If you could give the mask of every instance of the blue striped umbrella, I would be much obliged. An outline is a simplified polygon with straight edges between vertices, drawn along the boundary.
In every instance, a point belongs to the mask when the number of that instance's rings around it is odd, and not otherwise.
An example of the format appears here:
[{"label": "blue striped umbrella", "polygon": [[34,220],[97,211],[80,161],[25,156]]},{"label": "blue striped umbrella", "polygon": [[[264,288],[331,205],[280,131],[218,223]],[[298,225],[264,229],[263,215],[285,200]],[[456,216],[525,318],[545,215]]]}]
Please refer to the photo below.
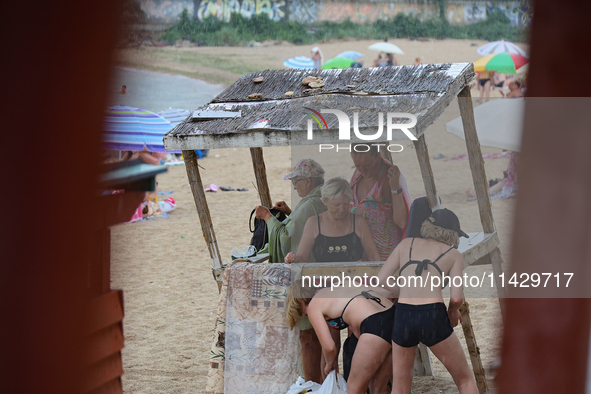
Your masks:
[{"label": "blue striped umbrella", "polygon": [[297,57],[291,58],[283,62],[283,65],[289,68],[296,69],[312,69],[314,68],[314,64],[313,60],[307,57],[303,56],[299,56]]},{"label": "blue striped umbrella", "polygon": [[335,57],[342,57],[349,58],[355,60],[360,58],[364,56],[364,55],[358,52],[354,51],[345,51]]},{"label": "blue striped umbrella", "polygon": [[163,141],[163,135],[172,129],[172,124],[167,120],[156,113],[134,107],[122,106],[116,106],[112,107],[108,107],[105,114],[104,123],[103,146],[106,149],[123,150],[142,151],[146,147],[148,151],[157,152],[165,152]]}]

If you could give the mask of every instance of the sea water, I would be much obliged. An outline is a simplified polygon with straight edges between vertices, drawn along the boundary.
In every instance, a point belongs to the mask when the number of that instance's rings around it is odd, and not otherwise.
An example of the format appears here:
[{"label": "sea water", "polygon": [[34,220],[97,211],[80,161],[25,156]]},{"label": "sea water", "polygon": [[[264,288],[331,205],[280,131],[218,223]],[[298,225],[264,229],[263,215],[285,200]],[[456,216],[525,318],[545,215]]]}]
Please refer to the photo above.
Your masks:
[{"label": "sea water", "polygon": [[[159,73],[120,67],[115,67],[114,76],[110,84],[109,106],[120,105],[131,106],[156,112],[171,108],[184,109],[192,111],[200,106],[208,103],[224,89],[221,85],[210,84],[201,80],[193,79],[184,76]],[[128,93],[123,95],[119,93],[122,85],[126,85]]]}]

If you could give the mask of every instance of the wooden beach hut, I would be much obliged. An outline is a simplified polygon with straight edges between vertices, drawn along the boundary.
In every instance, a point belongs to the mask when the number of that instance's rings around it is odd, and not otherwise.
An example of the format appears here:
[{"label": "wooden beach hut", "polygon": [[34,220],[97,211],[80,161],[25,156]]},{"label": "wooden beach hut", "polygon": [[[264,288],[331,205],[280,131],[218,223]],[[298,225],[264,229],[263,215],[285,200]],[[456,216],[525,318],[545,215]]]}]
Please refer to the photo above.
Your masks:
[{"label": "wooden beach hut", "polygon": [[[438,207],[437,191],[425,139],[426,130],[458,96],[470,166],[477,196],[482,232],[470,233],[470,239],[460,245],[465,267],[474,264],[491,264],[496,278],[502,271],[499,244],[492,215],[488,184],[475,126],[469,83],[475,75],[472,63],[448,63],[393,67],[332,70],[269,70],[247,74],[168,133],[164,139],[166,150],[183,150],[188,176],[206,242],[211,257],[214,277],[219,283],[225,266],[220,254],[209,212],[201,179],[195,149],[229,148],[250,148],[261,204],[271,208],[272,202],[266,176],[262,147],[286,146],[365,142],[352,134],[350,141],[339,141],[339,122],[335,116],[326,116],[326,129],[309,140],[306,115],[300,110],[304,107],[347,110],[353,108],[359,112],[359,131],[364,134],[375,134],[379,112],[410,113],[416,115],[416,125],[410,129],[415,137],[414,145],[430,207]],[[487,385],[469,315],[468,306],[465,302],[461,309],[464,331],[478,387],[481,393],[487,392]],[[355,263],[351,265],[323,265],[308,264],[304,269],[309,273],[335,274],[360,272],[377,273],[381,263]],[[321,77],[324,85],[316,89],[303,85],[302,81],[306,76]],[[409,140],[408,136],[400,129],[393,129],[390,141]],[[430,375],[430,364],[424,352],[422,359],[422,372]],[[386,132],[377,141],[386,141]],[[502,288],[497,286],[498,295],[502,297]],[[263,82],[252,81],[261,77]]]},{"label": "wooden beach hut", "polygon": [[87,288],[91,298],[88,306],[91,318],[87,323],[88,352],[86,361],[87,367],[82,389],[84,393],[122,393],[121,377],[123,370],[121,351],[124,346],[123,323],[124,312],[123,291],[111,289],[111,233],[110,226],[129,221],[134,212],[143,199],[146,191],[155,191],[156,175],[167,171],[167,167],[144,164],[139,160],[103,164],[102,171],[98,185],[101,190],[125,189],[125,193],[101,195],[93,209],[99,210],[100,222],[94,230],[97,235],[94,241],[92,257],[88,264],[87,281]]}]

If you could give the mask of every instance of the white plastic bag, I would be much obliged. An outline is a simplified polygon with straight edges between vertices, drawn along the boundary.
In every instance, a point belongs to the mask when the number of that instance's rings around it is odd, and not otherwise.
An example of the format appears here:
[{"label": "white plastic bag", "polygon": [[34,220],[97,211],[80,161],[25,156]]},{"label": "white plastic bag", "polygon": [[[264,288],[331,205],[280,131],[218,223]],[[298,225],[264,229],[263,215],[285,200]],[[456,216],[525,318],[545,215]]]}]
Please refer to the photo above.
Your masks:
[{"label": "white plastic bag", "polygon": [[315,382],[311,381],[305,381],[303,377],[298,377],[297,381],[292,385],[286,394],[311,394],[315,393],[320,389],[321,385]]},{"label": "white plastic bag", "polygon": [[347,394],[347,389],[346,382],[344,378],[341,374],[337,374],[333,369],[327,376],[319,390],[315,394]]}]

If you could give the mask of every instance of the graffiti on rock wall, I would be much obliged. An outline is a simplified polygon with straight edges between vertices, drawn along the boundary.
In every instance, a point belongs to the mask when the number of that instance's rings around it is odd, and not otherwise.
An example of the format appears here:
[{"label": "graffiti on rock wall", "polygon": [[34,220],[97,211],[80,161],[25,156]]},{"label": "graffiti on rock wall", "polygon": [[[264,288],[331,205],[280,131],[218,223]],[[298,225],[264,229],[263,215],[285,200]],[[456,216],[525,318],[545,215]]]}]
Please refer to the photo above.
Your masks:
[{"label": "graffiti on rock wall", "polygon": [[187,9],[189,14],[192,15],[194,5],[193,0],[143,0],[140,4],[143,11],[147,14],[148,18],[158,20],[165,22],[176,22],[183,9]]},{"label": "graffiti on rock wall", "polygon": [[491,13],[495,11],[501,12],[505,14],[509,19],[511,25],[521,27],[525,27],[530,26],[533,15],[533,7],[526,5],[514,5],[516,6],[508,5],[497,5],[493,6],[488,6],[488,12]]},{"label": "graffiti on rock wall", "polygon": [[464,5],[464,24],[470,24],[486,20],[486,5],[482,4],[474,4],[470,5]]},{"label": "graffiti on rock wall", "polygon": [[448,4],[445,13],[447,21],[451,24],[456,25],[460,25],[464,23],[464,4]]},{"label": "graffiti on rock wall", "polygon": [[285,13],[286,5],[285,0],[201,0],[198,7],[197,16],[200,21],[210,16],[214,16],[221,20],[228,22],[232,13],[237,13],[246,18],[250,18],[253,14],[267,14],[271,20],[278,21],[285,20]]},{"label": "graffiti on rock wall", "polygon": [[403,13],[407,15],[411,15],[418,16],[420,20],[434,19],[439,16],[439,10],[437,5],[433,3],[429,4],[425,3],[421,4],[413,3],[399,3],[397,7],[398,13]]},{"label": "graffiti on rock wall", "polygon": [[403,3],[329,3],[327,4],[321,4],[318,16],[319,21],[341,22],[348,19],[355,23],[370,23],[382,19],[390,19],[399,13],[417,15],[421,19],[426,19],[431,18],[438,13],[437,5],[433,4]]},{"label": "graffiti on rock wall", "polygon": [[317,21],[317,2],[314,0],[294,0],[288,2],[289,17],[288,15],[289,20],[302,23],[312,23]]}]

